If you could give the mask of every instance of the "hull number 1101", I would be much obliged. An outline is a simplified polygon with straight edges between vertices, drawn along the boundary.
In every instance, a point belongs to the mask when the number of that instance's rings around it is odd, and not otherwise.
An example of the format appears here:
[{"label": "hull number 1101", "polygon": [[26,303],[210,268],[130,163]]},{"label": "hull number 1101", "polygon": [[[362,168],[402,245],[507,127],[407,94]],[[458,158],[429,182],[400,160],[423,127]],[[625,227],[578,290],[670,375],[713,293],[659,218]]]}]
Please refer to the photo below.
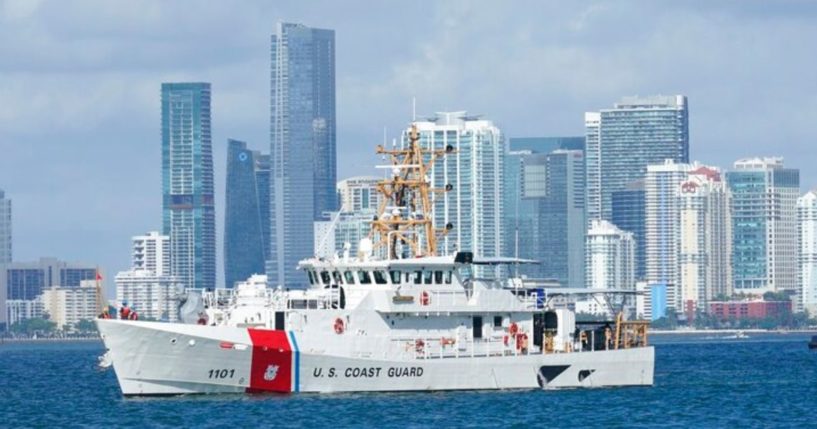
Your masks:
[{"label": "hull number 1101", "polygon": [[233,369],[210,369],[209,372],[209,379],[220,379],[233,378],[235,370]]}]

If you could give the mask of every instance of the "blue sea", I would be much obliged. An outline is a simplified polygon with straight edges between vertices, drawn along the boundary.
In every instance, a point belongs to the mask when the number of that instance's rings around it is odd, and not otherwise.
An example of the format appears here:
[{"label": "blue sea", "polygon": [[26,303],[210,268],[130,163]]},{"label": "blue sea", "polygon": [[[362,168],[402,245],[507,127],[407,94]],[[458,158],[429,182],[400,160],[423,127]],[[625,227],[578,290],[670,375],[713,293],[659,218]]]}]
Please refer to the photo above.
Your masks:
[{"label": "blue sea", "polygon": [[409,427],[741,427],[817,427],[817,353],[807,349],[808,334],[751,334],[749,339],[727,339],[720,335],[664,335],[651,337],[656,348],[655,387],[549,391],[454,392],[375,394],[228,395],[125,399],[120,395],[113,371],[100,371],[95,366],[103,346],[98,342],[7,343],[0,345],[0,427],[237,427]]}]

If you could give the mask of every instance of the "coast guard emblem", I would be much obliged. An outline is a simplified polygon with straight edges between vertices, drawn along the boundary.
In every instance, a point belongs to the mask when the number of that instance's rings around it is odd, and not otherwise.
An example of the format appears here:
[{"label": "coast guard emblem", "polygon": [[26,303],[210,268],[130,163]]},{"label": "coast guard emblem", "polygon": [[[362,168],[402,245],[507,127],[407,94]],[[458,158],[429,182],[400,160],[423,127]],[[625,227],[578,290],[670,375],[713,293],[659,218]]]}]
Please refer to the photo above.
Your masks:
[{"label": "coast guard emblem", "polygon": [[266,370],[263,377],[265,381],[273,381],[276,377],[279,369],[279,365],[269,365]]}]

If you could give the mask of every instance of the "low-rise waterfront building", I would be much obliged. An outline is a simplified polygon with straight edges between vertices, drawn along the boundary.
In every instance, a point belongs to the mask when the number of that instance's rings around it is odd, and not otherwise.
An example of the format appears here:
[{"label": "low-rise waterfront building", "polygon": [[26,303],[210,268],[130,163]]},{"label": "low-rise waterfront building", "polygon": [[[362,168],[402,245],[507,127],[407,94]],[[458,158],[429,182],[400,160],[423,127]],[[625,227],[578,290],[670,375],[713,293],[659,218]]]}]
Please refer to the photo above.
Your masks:
[{"label": "low-rise waterfront building", "polygon": [[717,317],[722,320],[735,319],[762,319],[768,317],[784,317],[792,313],[792,301],[780,301],[748,300],[746,301],[711,301],[709,304],[709,313]]},{"label": "low-rise waterfront building", "polygon": [[9,327],[24,320],[43,317],[43,302],[40,298],[32,300],[10,300],[6,301],[6,318]]}]

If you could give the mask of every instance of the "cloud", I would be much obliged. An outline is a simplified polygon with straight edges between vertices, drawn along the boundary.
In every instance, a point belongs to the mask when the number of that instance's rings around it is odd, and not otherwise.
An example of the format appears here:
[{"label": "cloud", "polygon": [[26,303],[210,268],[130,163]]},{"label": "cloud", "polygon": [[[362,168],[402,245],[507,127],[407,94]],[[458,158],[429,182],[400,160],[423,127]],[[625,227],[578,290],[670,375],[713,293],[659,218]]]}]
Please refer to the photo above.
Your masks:
[{"label": "cloud", "polygon": [[817,174],[801,161],[816,156],[817,82],[812,75],[817,66],[812,44],[817,38],[817,3],[796,1],[672,2],[510,2],[424,1],[403,3],[366,1],[269,2],[249,0],[229,3],[160,1],[124,2],[89,1],[47,2],[0,0],[0,185],[15,201],[15,251],[19,260],[50,253],[68,259],[85,259],[113,271],[127,267],[129,236],[160,227],[160,167],[159,90],[161,81],[204,80],[213,83],[213,123],[218,211],[222,211],[225,143],[228,136],[247,140],[253,148],[267,150],[269,130],[269,36],[280,19],[336,30],[338,144],[340,177],[373,171],[363,166],[376,162],[372,147],[382,139],[384,125],[393,137],[410,121],[412,98],[416,97],[418,114],[464,109],[494,120],[508,136],[583,134],[583,112],[611,106],[623,94],[683,93],[690,96],[693,158],[727,167],[734,159],[759,154],[784,155],[790,165],[802,168],[804,188],[817,183]]}]

